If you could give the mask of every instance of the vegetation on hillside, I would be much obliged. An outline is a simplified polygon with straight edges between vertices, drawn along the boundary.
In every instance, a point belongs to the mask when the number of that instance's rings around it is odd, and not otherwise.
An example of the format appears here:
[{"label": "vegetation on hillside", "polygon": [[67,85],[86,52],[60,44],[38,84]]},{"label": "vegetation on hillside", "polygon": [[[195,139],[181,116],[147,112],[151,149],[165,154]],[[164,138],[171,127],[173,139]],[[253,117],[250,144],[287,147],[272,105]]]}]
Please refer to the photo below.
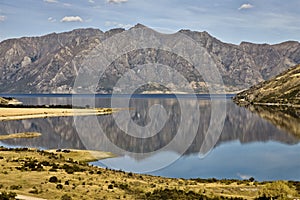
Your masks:
[{"label": "vegetation on hillside", "polygon": [[49,199],[62,199],[66,200],[75,199],[256,199],[291,199],[300,197],[300,183],[292,181],[258,182],[253,178],[241,181],[237,180],[197,179],[192,179],[188,180],[182,179],[165,178],[124,172],[120,170],[111,170],[88,165],[87,163],[80,161],[75,161],[71,158],[65,158],[63,154],[23,148],[21,149],[14,149],[0,148],[0,186],[1,198],[4,199],[9,195],[9,199],[14,199],[14,194],[20,195],[24,195]]},{"label": "vegetation on hillside", "polygon": [[269,105],[281,105],[296,106],[300,106],[300,64],[284,72],[272,79],[268,81],[263,82],[250,88],[250,89],[240,93],[235,96],[234,101],[240,105],[258,104]]}]

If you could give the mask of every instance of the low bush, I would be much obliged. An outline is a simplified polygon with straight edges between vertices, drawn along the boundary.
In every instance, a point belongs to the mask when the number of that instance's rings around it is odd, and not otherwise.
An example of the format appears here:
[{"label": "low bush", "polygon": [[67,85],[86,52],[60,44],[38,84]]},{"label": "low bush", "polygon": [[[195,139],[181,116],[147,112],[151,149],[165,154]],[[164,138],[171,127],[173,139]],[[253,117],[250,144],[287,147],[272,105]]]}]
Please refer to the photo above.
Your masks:
[{"label": "low bush", "polygon": [[71,196],[70,196],[66,194],[64,194],[61,198],[61,200],[72,200]]},{"label": "low bush", "polygon": [[13,192],[10,192],[8,193],[4,191],[5,192],[1,192],[0,195],[0,200],[13,200],[17,198],[14,198],[18,195],[17,194]]},{"label": "low bush", "polygon": [[109,186],[108,184],[108,189],[113,189],[114,186],[111,184]]},{"label": "low bush", "polygon": [[56,187],[58,189],[63,189],[63,185],[61,184],[57,184]]},{"label": "low bush", "polygon": [[22,186],[18,185],[11,185],[10,188],[10,190],[18,190],[22,188]]},{"label": "low bush", "polygon": [[49,182],[53,183],[57,183],[59,181],[57,177],[56,176],[52,176],[51,178],[50,176]]}]

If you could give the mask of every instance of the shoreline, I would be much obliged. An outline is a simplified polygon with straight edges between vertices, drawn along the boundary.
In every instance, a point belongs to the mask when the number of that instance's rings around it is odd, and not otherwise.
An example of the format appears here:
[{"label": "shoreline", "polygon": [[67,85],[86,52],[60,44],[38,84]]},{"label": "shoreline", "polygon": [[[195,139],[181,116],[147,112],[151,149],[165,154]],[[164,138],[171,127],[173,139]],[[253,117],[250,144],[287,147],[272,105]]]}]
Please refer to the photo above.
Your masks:
[{"label": "shoreline", "polygon": [[300,108],[300,105],[296,104],[286,103],[288,104],[280,103],[265,103],[257,102],[253,102],[253,105],[269,106],[275,106],[279,107],[281,106],[285,107]]},{"label": "shoreline", "polygon": [[14,133],[2,135],[0,135],[0,141],[3,140],[11,139],[22,138],[32,138],[39,137],[43,134],[36,132],[25,132],[21,133]]},{"label": "shoreline", "polygon": [[298,104],[286,103],[282,103],[276,102],[278,103],[270,102],[251,102],[243,100],[244,99],[233,98],[233,102],[237,105],[242,107],[255,106],[255,105],[260,106],[281,107],[298,108],[300,108],[300,105]]},{"label": "shoreline", "polygon": [[110,152],[99,151],[93,150],[89,150],[71,149],[51,149],[49,150],[43,150],[46,152],[53,153],[57,155],[62,156],[68,160],[72,159],[71,160],[79,162],[88,163],[104,159],[117,157],[118,156]]},{"label": "shoreline", "polygon": [[108,115],[125,109],[100,108],[96,108],[92,109],[88,108],[83,109],[75,108],[76,109],[68,108],[18,108],[4,107],[0,107],[0,121],[18,120],[29,119],[39,118],[56,117],[64,117],[77,116],[104,115]]},{"label": "shoreline", "polygon": [[79,162],[68,157],[72,151],[63,153],[63,155],[53,152],[48,152],[43,150],[22,148],[9,148],[0,147],[0,162],[1,166],[0,175],[0,193],[7,193],[12,192],[18,195],[23,195],[36,198],[51,199],[62,199],[63,196],[68,196],[72,199],[93,199],[97,198],[104,199],[207,199],[254,199],[260,197],[275,197],[279,195],[288,199],[292,199],[299,198],[300,194],[299,181],[270,181],[258,182],[253,179],[243,180],[224,179],[220,180],[212,178],[208,179],[197,178],[193,179],[170,178],[141,174],[137,174],[120,170],[114,170],[93,166],[85,162]]}]

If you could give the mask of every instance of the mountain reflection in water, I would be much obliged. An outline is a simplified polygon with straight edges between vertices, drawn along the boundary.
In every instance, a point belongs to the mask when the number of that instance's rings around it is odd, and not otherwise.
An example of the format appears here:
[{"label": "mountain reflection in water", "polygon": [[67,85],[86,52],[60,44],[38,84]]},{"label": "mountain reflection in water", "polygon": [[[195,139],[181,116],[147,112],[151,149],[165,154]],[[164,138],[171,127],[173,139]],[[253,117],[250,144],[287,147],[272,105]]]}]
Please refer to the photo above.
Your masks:
[{"label": "mountain reflection in water", "polygon": [[[136,98],[130,100],[130,107],[135,108],[130,110],[130,114],[134,122],[141,126],[145,126],[150,122],[149,109],[152,105],[158,104],[163,106],[169,118],[159,133],[151,137],[144,139],[132,137],[124,133],[116,124],[112,115],[104,116],[98,116],[98,121],[102,129],[105,134],[100,134],[95,128],[95,124],[91,124],[88,116],[80,117],[77,119],[83,121],[90,132],[77,133],[73,117],[62,117],[38,119],[13,121],[0,122],[0,133],[4,134],[31,131],[43,133],[41,137],[32,139],[12,139],[1,142],[7,145],[11,145],[37,147],[48,149],[59,148],[98,149],[96,150],[111,151],[119,155],[123,152],[117,151],[105,142],[107,138],[114,144],[120,148],[133,153],[131,157],[138,153],[140,154],[136,157],[141,160],[140,153],[153,152],[167,145],[174,137],[177,133],[181,118],[180,106],[176,98]],[[216,145],[221,145],[222,143],[239,140],[242,143],[274,141],[287,144],[294,144],[298,143],[300,138],[295,136],[295,131],[288,132],[291,130],[299,131],[299,119],[294,121],[289,119],[288,121],[294,124],[295,128],[280,130],[270,123],[244,108],[238,107],[229,99],[227,101],[213,100],[218,102],[218,104],[226,104],[227,109],[225,123],[221,134]],[[192,108],[195,104],[199,104],[200,115],[199,126],[197,134],[192,143],[185,153],[186,154],[196,153],[200,151],[204,136],[209,126],[211,114],[211,100],[201,99],[196,101],[187,99],[183,101]],[[41,104],[45,103],[50,104],[54,102],[63,102],[63,104],[71,104],[71,98],[63,98],[59,99],[55,98],[49,99],[42,97],[45,99],[31,100],[31,103]],[[110,98],[100,98],[96,100],[96,106],[110,106]],[[180,144],[186,139],[186,135],[182,135],[178,144],[167,150],[179,153],[181,149]],[[192,123],[194,119],[185,118],[183,122],[188,125]],[[25,99],[25,102],[30,103],[30,100]]]},{"label": "mountain reflection in water", "polygon": [[300,138],[300,108],[283,106],[259,106],[257,105],[253,106],[253,105],[249,107],[250,110],[258,114],[263,118],[269,121],[277,127],[277,128],[287,132],[293,135],[298,138]]}]

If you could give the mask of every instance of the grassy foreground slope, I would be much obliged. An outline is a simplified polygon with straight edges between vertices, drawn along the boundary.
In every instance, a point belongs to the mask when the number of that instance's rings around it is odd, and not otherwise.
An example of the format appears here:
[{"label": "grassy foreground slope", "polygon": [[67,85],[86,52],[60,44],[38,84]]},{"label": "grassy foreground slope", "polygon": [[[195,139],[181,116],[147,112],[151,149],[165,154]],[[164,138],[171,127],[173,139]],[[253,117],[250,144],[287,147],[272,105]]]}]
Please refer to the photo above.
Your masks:
[{"label": "grassy foreground slope", "polygon": [[166,178],[128,173],[91,166],[83,162],[74,160],[68,157],[68,153],[64,154],[59,154],[37,150],[23,149],[12,149],[0,148],[0,192],[6,195],[12,192],[19,195],[37,197],[47,199],[61,199],[65,200],[74,199],[227,199],[254,199],[260,197],[274,197],[284,199],[294,199],[300,196],[300,183],[292,181],[261,182],[257,182],[252,179],[243,181],[234,180],[198,179],[194,179],[190,180]]},{"label": "grassy foreground slope", "polygon": [[268,81],[263,82],[250,88],[250,89],[240,93],[234,98],[234,101],[241,105],[256,104],[266,104],[273,105],[271,104],[282,105],[289,105],[293,106],[300,107],[300,65],[298,65],[284,72],[272,79]]}]

